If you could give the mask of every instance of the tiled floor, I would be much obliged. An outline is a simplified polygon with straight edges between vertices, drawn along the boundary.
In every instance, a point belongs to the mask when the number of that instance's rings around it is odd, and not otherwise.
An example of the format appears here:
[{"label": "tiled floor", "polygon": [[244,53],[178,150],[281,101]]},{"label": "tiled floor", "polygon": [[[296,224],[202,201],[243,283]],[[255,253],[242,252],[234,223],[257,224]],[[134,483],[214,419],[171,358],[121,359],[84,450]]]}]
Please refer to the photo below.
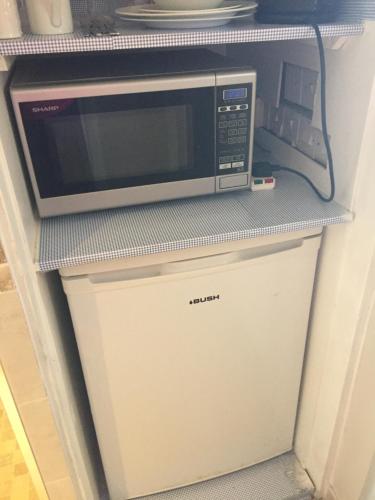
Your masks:
[{"label": "tiled floor", "polygon": [[39,500],[32,483],[30,475],[10,423],[7,414],[0,399],[0,500]]}]

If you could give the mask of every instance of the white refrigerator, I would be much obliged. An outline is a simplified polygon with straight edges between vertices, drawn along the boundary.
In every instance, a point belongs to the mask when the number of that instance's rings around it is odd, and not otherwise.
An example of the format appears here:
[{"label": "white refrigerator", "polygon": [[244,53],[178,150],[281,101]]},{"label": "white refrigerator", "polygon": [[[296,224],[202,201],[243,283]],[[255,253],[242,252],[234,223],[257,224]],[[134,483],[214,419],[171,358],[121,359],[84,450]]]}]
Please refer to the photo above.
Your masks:
[{"label": "white refrigerator", "polygon": [[62,276],[63,285],[68,298],[111,500],[123,500],[184,486],[244,468],[292,449],[309,314],[320,236],[292,239],[281,236],[272,238],[273,244],[260,244],[250,239],[245,249],[181,261],[153,264],[152,255],[143,267],[120,267],[107,272],[99,263],[87,274]]}]

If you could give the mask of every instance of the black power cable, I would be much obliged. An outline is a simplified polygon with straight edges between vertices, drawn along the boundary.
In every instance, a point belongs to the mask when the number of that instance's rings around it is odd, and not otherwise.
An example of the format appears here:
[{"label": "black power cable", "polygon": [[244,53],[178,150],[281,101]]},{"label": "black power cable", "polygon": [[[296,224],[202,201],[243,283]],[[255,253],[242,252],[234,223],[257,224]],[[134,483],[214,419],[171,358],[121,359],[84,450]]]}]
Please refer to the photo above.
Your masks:
[{"label": "black power cable", "polygon": [[330,202],[334,199],[335,193],[335,184],[334,165],[332,152],[329,140],[327,121],[326,96],[326,65],[324,47],[322,38],[319,26],[316,24],[311,25],[315,31],[319,50],[320,60],[321,82],[321,108],[322,132],[326,149],[328,162],[328,166],[331,186],[330,195],[327,197],[321,194],[317,187],[313,183],[305,174],[291,168],[284,166],[276,166],[272,165],[272,170],[274,171],[281,170],[293,173],[303,178],[311,187],[320,199],[325,202]]}]

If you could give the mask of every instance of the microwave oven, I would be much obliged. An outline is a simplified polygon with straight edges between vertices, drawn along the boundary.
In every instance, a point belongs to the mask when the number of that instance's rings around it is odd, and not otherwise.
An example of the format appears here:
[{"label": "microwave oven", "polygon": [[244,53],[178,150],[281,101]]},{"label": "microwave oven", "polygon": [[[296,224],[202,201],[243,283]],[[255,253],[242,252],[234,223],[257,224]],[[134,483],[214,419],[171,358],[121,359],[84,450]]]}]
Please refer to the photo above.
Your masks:
[{"label": "microwave oven", "polygon": [[254,125],[256,74],[252,68],[209,51],[183,50],[179,51],[108,55],[45,58],[20,61],[16,66],[10,86],[10,94],[25,160],[39,212],[42,217],[117,207],[250,188]]}]

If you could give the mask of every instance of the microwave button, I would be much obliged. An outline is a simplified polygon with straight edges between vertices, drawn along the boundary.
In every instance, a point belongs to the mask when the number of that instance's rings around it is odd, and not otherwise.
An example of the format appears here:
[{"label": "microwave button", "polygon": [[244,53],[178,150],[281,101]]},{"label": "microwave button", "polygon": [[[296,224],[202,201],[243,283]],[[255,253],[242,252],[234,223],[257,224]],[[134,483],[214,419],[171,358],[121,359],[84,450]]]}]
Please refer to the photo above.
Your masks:
[{"label": "microwave button", "polygon": [[225,178],[221,178],[219,181],[219,185],[220,189],[226,189],[245,186],[248,184],[248,175],[246,174],[239,174],[241,175],[226,176]]},{"label": "microwave button", "polygon": [[248,109],[248,105],[246,104],[242,104],[244,105],[240,105],[239,108],[240,110],[244,110]]},{"label": "microwave button", "polygon": [[234,128],[233,129],[229,129],[228,131],[228,135],[231,136],[237,136],[238,134],[238,129]]},{"label": "microwave button", "polygon": [[219,167],[220,170],[230,169],[232,168],[232,164],[230,163],[222,163],[224,164],[220,164]]},{"label": "microwave button", "polygon": [[218,110],[220,112],[225,112],[229,110],[229,107],[225,106],[221,106],[223,107],[219,107]]},{"label": "microwave button", "polygon": [[240,113],[239,116],[241,118],[246,118],[247,117],[246,113]]},{"label": "microwave button", "polygon": [[244,167],[244,161],[239,161],[237,162],[233,162],[232,164],[232,168],[240,168]]},{"label": "microwave button", "polygon": [[228,108],[230,109],[228,110],[233,111],[237,110],[237,106],[235,105],[233,105]]},{"label": "microwave button", "polygon": [[246,135],[247,133],[247,128],[239,128],[238,131],[238,135]]}]

